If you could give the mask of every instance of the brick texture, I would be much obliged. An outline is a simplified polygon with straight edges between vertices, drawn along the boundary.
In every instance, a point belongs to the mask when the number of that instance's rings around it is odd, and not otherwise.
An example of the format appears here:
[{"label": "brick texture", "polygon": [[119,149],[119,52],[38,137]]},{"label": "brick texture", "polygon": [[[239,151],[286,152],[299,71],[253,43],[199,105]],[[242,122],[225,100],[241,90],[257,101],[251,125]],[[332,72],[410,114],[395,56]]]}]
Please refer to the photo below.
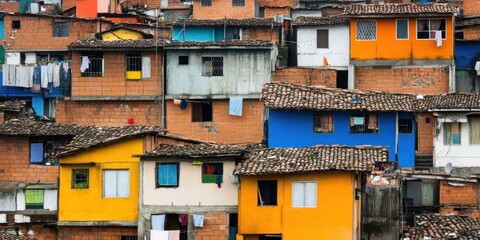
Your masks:
[{"label": "brick texture", "polygon": [[204,224],[203,228],[193,231],[192,235],[195,235],[195,240],[224,240],[228,239],[229,230],[228,221],[227,222],[228,217],[228,213],[204,213]]},{"label": "brick texture", "polygon": [[242,39],[247,40],[266,40],[274,42],[278,42],[279,40],[279,29],[277,28],[272,29],[272,28],[251,27],[245,28],[243,28],[242,33]]},{"label": "brick texture", "polygon": [[[433,115],[429,113],[420,113],[416,115],[417,122],[418,144],[418,148],[417,153],[424,154],[433,154],[433,143],[434,137],[435,123]],[[429,123],[427,123],[427,118],[429,119]]]},{"label": "brick texture", "polygon": [[[4,19],[5,23],[5,39],[2,43],[6,49],[24,50],[35,49],[33,50],[48,49],[59,49],[66,50],[69,44],[74,41],[88,37],[97,32],[97,21],[89,20],[69,20],[69,37],[52,37],[52,25],[55,19],[51,17],[19,16],[6,15]],[[20,21],[20,29],[12,29],[12,20],[16,20]]]},{"label": "brick texture", "polygon": [[387,91],[397,93],[420,94],[430,94],[447,93],[448,91],[449,75],[448,68],[397,68],[380,69],[370,68],[357,68],[355,71],[355,88],[363,90],[374,90]]},{"label": "brick texture", "polygon": [[76,6],[76,0],[62,0],[62,11],[66,10],[75,6]]},{"label": "brick texture", "polygon": [[291,8],[289,7],[265,7],[265,18],[272,18],[276,16],[277,15],[282,15],[285,17],[290,17],[291,13]]},{"label": "brick texture", "polygon": [[289,7],[293,8],[294,7],[298,4],[298,0],[260,0],[258,1],[260,5],[260,6],[273,7]]},{"label": "brick texture", "polygon": [[287,82],[293,84],[312,86],[319,85],[329,87],[336,87],[336,71],[329,69],[305,68],[286,68],[282,69],[276,69],[273,81],[282,82]]},{"label": "brick texture", "polygon": [[0,136],[0,169],[3,169],[0,174],[0,181],[36,182],[38,181],[43,182],[57,182],[59,172],[58,170],[58,166],[47,166],[29,163],[30,159],[30,152],[29,137]]},{"label": "brick texture", "polygon": [[1,11],[6,12],[18,12],[19,10],[19,2],[17,1],[9,1],[7,2],[0,2],[0,7]]},{"label": "brick texture", "polygon": [[229,115],[229,100],[212,100],[213,122],[191,122],[192,116],[191,117],[192,108],[190,103],[186,109],[182,111],[178,105],[173,104],[173,101],[169,100],[166,104],[167,120],[167,130],[172,133],[187,138],[191,138],[209,141],[219,142],[228,144],[239,143],[261,143],[263,134],[263,112],[264,110],[263,103],[258,100],[244,100],[242,116],[235,116]]},{"label": "brick texture", "polygon": [[457,215],[466,215],[474,217],[479,217],[479,212],[477,208],[477,183],[473,183],[463,182],[464,186],[452,186],[448,184],[448,181],[440,181],[440,196],[441,214],[451,213],[455,213]]},{"label": "brick texture", "polygon": [[[77,96],[152,96],[161,94],[161,55],[156,56],[154,52],[146,52],[142,53],[142,56],[149,56],[151,60],[151,77],[152,78],[132,81],[127,81],[125,78],[125,52],[106,52],[103,54],[104,62],[104,77],[81,77],[81,72],[79,71],[81,63],[81,57],[79,52],[72,53],[72,68],[74,69],[72,72],[72,97]],[[159,64],[156,67],[155,63]]]},{"label": "brick texture", "polygon": [[476,0],[463,0],[463,6],[464,10],[463,14],[466,16],[471,15],[478,15],[480,12],[480,1]]},{"label": "brick texture", "polygon": [[464,39],[467,40],[479,40],[480,38],[480,26],[476,25],[478,26],[472,26],[464,27],[463,32],[464,30]]},{"label": "brick texture", "polygon": [[232,0],[212,0],[212,6],[201,6],[200,1],[202,0],[194,0],[193,5],[193,19],[211,19],[234,18],[240,19],[245,18],[250,18],[254,17],[254,0],[245,0],[245,6],[232,6]]},{"label": "brick texture", "polygon": [[128,125],[128,119],[133,118],[135,125],[152,125],[161,126],[161,103],[152,101],[66,101],[62,99],[57,99],[56,114],[56,121],[59,123],[74,123],[82,125],[113,126],[123,126]]},{"label": "brick texture", "polygon": [[123,236],[137,236],[137,228],[135,227],[74,227],[69,227],[61,226],[58,232],[59,240],[118,240]]},{"label": "brick texture", "polygon": [[32,237],[36,240],[50,240],[57,239],[57,232],[55,228],[51,227],[52,228],[43,227],[43,223],[36,224],[32,223],[27,224],[18,226],[21,228],[19,230],[22,232],[23,236],[27,236],[27,228],[31,228],[32,229],[34,234]]}]

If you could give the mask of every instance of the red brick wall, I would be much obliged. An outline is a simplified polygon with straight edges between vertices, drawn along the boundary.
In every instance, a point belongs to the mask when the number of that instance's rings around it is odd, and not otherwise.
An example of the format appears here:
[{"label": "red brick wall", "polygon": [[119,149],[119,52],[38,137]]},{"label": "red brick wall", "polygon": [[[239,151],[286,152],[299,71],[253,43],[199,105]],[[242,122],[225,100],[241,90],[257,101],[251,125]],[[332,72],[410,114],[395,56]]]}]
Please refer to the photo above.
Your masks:
[{"label": "red brick wall", "polygon": [[273,7],[289,7],[293,8],[294,7],[298,4],[298,0],[260,0],[258,1],[260,5],[260,6]]},{"label": "red brick wall", "polygon": [[192,235],[195,235],[195,240],[224,240],[228,239],[229,231],[229,224],[227,220],[228,218],[228,213],[204,213],[204,225],[202,229],[198,231],[194,231]]},{"label": "red brick wall", "polygon": [[[418,144],[418,148],[417,153],[426,154],[433,154],[433,143],[434,139],[435,121],[432,114],[428,113],[421,113],[416,115],[417,121]],[[429,123],[427,123],[427,118],[429,119]]]},{"label": "red brick wall", "polygon": [[277,15],[282,15],[285,17],[290,17],[291,15],[291,8],[289,7],[265,7],[265,18],[272,18],[276,16]]},{"label": "red brick wall", "polygon": [[[448,184],[448,181],[440,181],[440,196],[441,214],[454,213],[458,215],[465,215],[477,217],[479,216],[479,212],[477,208],[477,183],[461,182],[466,186],[452,186]],[[471,207],[464,212],[454,209],[459,207],[459,205],[464,205],[464,207]]]},{"label": "red brick wall", "polygon": [[266,40],[278,43],[279,39],[280,29],[278,28],[270,29],[272,28],[250,27],[248,28],[243,28],[242,33],[242,39],[247,40]]},{"label": "red brick wall", "polygon": [[365,90],[374,90],[387,91],[397,93],[420,94],[435,94],[448,92],[449,75],[448,68],[400,68],[377,69],[371,68],[357,68],[355,71],[355,88]]},{"label": "red brick wall", "polygon": [[229,100],[212,100],[213,122],[191,122],[191,114],[192,108],[190,102],[185,110],[181,110],[179,106],[174,104],[170,99],[166,104],[167,120],[167,129],[170,133],[178,135],[181,137],[198,139],[201,140],[219,142],[228,144],[233,143],[260,143],[263,135],[263,112],[264,110],[263,103],[258,100],[244,100],[242,116],[235,116],[229,115]]},{"label": "red brick wall", "polygon": [[193,5],[193,19],[211,19],[234,18],[239,18],[237,19],[246,18],[250,18],[254,17],[254,0],[245,0],[245,6],[240,7],[238,6],[232,6],[232,0],[212,0],[212,6],[201,6],[200,0],[194,0]]},{"label": "red brick wall", "polygon": [[287,82],[293,84],[305,85],[310,86],[320,85],[328,87],[336,87],[336,71],[328,69],[306,68],[285,68],[283,69],[277,69],[275,72],[273,81],[282,82]]},{"label": "red brick wall", "polygon": [[0,7],[1,11],[8,12],[18,12],[19,8],[19,2],[17,1],[10,1],[8,2],[0,2]]},{"label": "red brick wall", "polygon": [[0,181],[38,182],[36,181],[47,182],[56,182],[58,175],[58,166],[46,166],[35,164],[29,164],[30,158],[30,145],[28,137],[4,136],[0,136],[0,169],[4,169],[0,173]]},{"label": "red brick wall", "polygon": [[479,40],[480,38],[480,26],[476,25],[478,26],[471,26],[465,27],[463,31],[464,31],[464,39],[467,40]]},{"label": "red brick wall", "polygon": [[60,226],[58,232],[59,240],[98,240],[119,240],[121,236],[137,236],[137,227],[70,227]]},{"label": "red brick wall", "polygon": [[74,123],[82,125],[115,126],[123,126],[128,125],[128,119],[133,117],[135,125],[161,125],[161,102],[147,101],[66,101],[62,99],[57,99],[56,114],[56,121],[59,123]]},{"label": "red brick wall", "polygon": [[[52,228],[43,227],[43,223],[37,224],[30,224],[29,222],[28,227],[29,227],[33,230],[34,234],[32,237],[37,240],[48,240],[57,239],[57,231],[55,228],[51,227]],[[27,227],[25,226],[20,226],[20,230],[24,236],[27,236]]]},{"label": "red brick wall", "polygon": [[480,12],[480,1],[476,0],[463,0],[463,6],[464,10],[463,14],[466,16],[471,15],[478,15]]},{"label": "red brick wall", "polygon": [[151,78],[134,81],[129,81],[125,80],[125,52],[106,52],[103,54],[104,62],[104,77],[81,77],[80,68],[80,52],[74,52],[72,55],[72,97],[85,96],[152,96],[161,94],[161,55],[157,55],[158,59],[157,61],[158,67],[155,66],[155,52],[144,52],[142,56],[150,56],[151,62]]},{"label": "red brick wall", "polygon": [[[6,15],[4,19],[5,23],[5,36],[4,45],[6,49],[11,49],[26,50],[31,49],[35,50],[42,49],[67,49],[67,47],[71,42],[88,37],[97,32],[97,21],[90,21],[84,20],[70,21],[69,33],[69,37],[52,37],[52,25],[55,19],[51,17],[21,16],[16,16]],[[11,22],[14,20],[19,20],[21,25],[19,29],[12,31],[12,26]]]},{"label": "red brick wall", "polygon": [[75,6],[76,4],[76,0],[62,0],[62,11],[63,11],[70,8]]}]

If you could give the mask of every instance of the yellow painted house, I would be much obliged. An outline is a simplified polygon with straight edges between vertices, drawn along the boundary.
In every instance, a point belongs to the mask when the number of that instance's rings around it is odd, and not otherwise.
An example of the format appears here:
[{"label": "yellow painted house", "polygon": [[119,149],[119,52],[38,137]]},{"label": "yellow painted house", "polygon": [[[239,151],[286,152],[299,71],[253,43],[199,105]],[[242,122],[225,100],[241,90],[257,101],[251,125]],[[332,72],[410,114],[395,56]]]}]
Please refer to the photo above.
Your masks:
[{"label": "yellow painted house", "polygon": [[240,163],[233,173],[240,176],[240,184],[238,210],[239,224],[237,240],[296,240],[313,239],[318,240],[343,239],[360,239],[361,175],[371,171],[374,163],[387,159],[387,149],[379,147],[315,146],[304,148],[281,148],[261,149],[251,153],[250,158]]},{"label": "yellow painted house", "polygon": [[153,35],[134,29],[123,27],[119,26],[121,27],[115,27],[107,30],[100,33],[98,33],[96,37],[104,41],[128,40],[148,39],[152,39]]}]

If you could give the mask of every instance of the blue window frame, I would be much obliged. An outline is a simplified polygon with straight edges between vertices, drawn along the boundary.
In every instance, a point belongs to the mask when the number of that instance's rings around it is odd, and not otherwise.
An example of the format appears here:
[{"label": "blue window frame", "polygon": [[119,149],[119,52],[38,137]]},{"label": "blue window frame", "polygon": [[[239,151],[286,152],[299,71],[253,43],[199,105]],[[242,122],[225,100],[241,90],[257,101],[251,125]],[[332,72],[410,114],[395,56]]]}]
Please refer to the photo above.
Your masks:
[{"label": "blue window frame", "polygon": [[179,173],[179,168],[178,163],[157,163],[157,179],[156,183],[157,187],[178,187]]}]

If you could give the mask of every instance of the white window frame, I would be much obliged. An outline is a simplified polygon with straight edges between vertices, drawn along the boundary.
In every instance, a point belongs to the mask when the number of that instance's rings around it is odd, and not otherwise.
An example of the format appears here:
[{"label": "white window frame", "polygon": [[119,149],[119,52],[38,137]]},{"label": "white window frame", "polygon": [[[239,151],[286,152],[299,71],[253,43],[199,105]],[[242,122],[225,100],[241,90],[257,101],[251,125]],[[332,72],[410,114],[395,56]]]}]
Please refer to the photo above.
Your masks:
[{"label": "white window frame", "polygon": [[[405,40],[409,40],[410,35],[409,32],[409,19],[396,19],[396,23],[395,27],[396,25],[395,34],[396,40],[401,40],[399,41]],[[403,39],[399,39],[398,36],[398,21],[407,21],[407,38]]]},{"label": "white window frame", "polygon": [[[129,198],[130,196],[130,170],[128,169],[103,169],[102,174],[102,184],[103,182],[102,189],[102,194],[103,198]],[[116,179],[115,179],[113,184],[115,185],[115,194],[112,195],[107,193],[106,188],[107,184],[106,183],[106,172],[115,172],[115,175]],[[119,172],[127,172],[128,176],[128,180],[127,184],[118,183],[121,178],[122,180],[122,176],[119,176]],[[119,186],[126,187],[128,193],[125,195],[120,195],[119,192]],[[107,185],[110,186],[112,185]]]},{"label": "white window frame", "polygon": [[[445,20],[445,38],[442,37],[442,40],[446,40],[448,35],[447,20],[446,18],[417,18],[415,21],[415,34],[416,40],[425,40],[430,41],[435,39],[433,38],[418,38],[418,20],[428,20],[429,22],[429,27],[430,25],[430,20],[434,19]],[[430,29],[429,30],[430,32]]]},{"label": "white window frame", "polygon": [[[292,184],[292,208],[316,208],[318,204],[318,197],[317,182],[315,181],[293,181]],[[313,194],[315,201],[314,199],[315,204],[313,205],[306,205],[305,200],[307,198],[307,194],[311,193],[312,192],[307,192],[306,187],[306,186],[309,182],[311,184],[313,183],[315,187],[314,196]],[[296,204],[295,193],[295,185],[297,184],[303,184],[303,204]]]},{"label": "white window frame", "polygon": [[[374,19],[357,19],[355,23],[355,29],[356,41],[376,41],[377,39],[378,34],[378,30],[377,21]],[[373,21],[375,24],[375,38],[373,39],[358,39],[358,22],[362,22],[363,21]]]}]

